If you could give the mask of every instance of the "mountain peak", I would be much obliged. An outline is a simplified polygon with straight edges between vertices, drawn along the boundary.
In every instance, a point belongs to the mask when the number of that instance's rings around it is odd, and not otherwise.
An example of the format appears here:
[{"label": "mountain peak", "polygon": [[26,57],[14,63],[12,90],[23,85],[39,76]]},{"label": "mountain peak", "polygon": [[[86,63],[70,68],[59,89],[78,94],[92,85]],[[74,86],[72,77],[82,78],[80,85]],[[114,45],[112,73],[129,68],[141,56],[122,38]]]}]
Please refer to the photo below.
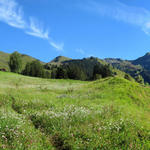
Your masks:
[{"label": "mountain peak", "polygon": [[57,56],[57,57],[53,59],[50,63],[61,63],[65,61],[71,60],[72,59],[67,57],[61,56]]},{"label": "mountain peak", "polygon": [[145,68],[145,69],[150,70],[150,52],[147,52],[144,56],[140,57],[132,62],[134,65],[140,65]]},{"label": "mountain peak", "polygon": [[150,56],[150,52],[148,52],[144,55],[146,56]]}]

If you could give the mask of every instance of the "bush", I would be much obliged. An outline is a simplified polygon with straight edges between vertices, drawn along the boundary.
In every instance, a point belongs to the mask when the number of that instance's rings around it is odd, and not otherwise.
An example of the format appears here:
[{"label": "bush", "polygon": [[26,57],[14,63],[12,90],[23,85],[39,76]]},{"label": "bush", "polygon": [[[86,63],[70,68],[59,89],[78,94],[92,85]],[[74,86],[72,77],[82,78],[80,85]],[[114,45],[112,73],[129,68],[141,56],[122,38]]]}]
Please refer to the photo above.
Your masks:
[{"label": "bush", "polygon": [[124,76],[124,78],[130,81],[132,81],[132,77],[128,74],[126,73]]},{"label": "bush", "polygon": [[95,74],[94,79],[95,80],[101,79],[102,77],[102,75],[100,74]]}]

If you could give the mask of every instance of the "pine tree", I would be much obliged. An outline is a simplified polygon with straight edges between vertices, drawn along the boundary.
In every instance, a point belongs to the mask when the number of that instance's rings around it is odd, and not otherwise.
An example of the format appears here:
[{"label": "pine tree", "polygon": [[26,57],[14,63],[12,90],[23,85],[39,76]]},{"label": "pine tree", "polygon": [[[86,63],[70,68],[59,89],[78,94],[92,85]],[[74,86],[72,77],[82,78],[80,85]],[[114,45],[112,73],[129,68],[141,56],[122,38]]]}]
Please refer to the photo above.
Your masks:
[{"label": "pine tree", "polygon": [[45,77],[45,73],[44,69],[42,65],[39,61],[35,60],[35,61],[30,62],[32,63],[27,63],[24,71],[23,72],[24,75],[27,75],[37,77]]},{"label": "pine tree", "polygon": [[56,78],[59,79],[67,79],[68,78],[67,71],[67,70],[62,67],[58,67],[56,73]]},{"label": "pine tree", "polygon": [[110,76],[114,75],[113,74],[112,70],[110,65],[103,65],[97,64],[94,66],[93,73],[93,77],[94,81],[96,78],[97,80],[98,74],[102,76],[99,76],[100,79],[101,77],[104,78]]}]

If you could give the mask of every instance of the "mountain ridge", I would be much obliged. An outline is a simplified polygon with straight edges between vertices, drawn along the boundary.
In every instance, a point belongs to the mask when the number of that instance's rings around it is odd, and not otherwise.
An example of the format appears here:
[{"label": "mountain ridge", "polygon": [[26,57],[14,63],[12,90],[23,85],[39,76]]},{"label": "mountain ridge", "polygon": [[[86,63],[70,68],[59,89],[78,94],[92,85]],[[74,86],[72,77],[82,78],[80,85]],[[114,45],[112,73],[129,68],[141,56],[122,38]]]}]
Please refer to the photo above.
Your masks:
[{"label": "mountain ridge", "polygon": [[[146,82],[150,83],[150,52],[149,52],[144,55],[134,60],[125,60],[118,58],[110,58],[100,59],[95,57],[91,57],[80,59],[73,59],[68,57],[62,56],[58,56],[49,62],[47,63],[43,62],[39,60],[44,66],[46,66],[45,69],[49,70],[54,66],[58,66],[63,65],[65,64],[70,65],[74,64],[81,67],[84,70],[86,70],[88,66],[89,69],[87,70],[91,70],[92,67],[93,69],[94,63],[95,65],[98,61],[101,64],[109,64],[113,66],[115,68],[119,70],[129,74],[134,78],[138,75],[140,75],[144,78],[145,82]],[[10,54],[2,51],[0,51],[0,69],[3,68],[4,68],[8,71],[10,71],[8,63]],[[39,59],[37,59],[35,58],[25,54],[21,54],[21,56],[23,60],[23,69],[28,61],[29,62]],[[89,73],[88,71],[87,74],[89,74]],[[90,73],[91,74],[92,74],[92,72]]]}]

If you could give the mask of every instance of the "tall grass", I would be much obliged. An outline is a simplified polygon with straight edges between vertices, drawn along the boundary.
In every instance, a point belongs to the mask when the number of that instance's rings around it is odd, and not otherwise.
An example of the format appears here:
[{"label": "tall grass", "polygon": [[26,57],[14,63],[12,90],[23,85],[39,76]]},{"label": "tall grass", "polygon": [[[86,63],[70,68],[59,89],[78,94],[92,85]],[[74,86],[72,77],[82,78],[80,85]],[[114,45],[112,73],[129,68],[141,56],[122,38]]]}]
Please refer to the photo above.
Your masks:
[{"label": "tall grass", "polygon": [[134,82],[131,82],[121,78],[116,77],[103,79],[93,82],[86,82],[67,80],[51,80],[26,77],[14,74],[0,72],[0,80],[1,78],[0,87],[0,149],[29,150],[45,150],[49,149],[70,150],[118,150],[150,150],[150,89],[148,86],[144,87]]}]

